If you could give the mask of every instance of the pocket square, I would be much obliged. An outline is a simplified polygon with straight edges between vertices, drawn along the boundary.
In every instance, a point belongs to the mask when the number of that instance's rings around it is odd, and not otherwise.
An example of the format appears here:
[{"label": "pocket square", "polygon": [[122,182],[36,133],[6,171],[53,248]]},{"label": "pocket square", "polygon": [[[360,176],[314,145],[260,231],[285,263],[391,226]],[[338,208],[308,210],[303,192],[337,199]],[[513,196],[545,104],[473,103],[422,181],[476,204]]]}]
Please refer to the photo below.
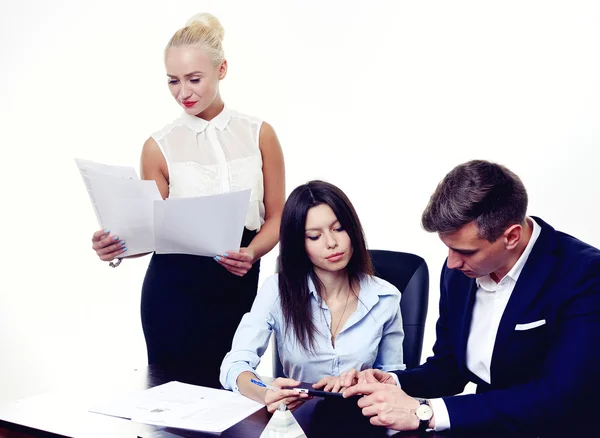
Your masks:
[{"label": "pocket square", "polygon": [[541,319],[543,320],[540,320],[524,324],[516,324],[515,329],[517,331],[524,331],[536,328],[546,324],[546,319]]}]

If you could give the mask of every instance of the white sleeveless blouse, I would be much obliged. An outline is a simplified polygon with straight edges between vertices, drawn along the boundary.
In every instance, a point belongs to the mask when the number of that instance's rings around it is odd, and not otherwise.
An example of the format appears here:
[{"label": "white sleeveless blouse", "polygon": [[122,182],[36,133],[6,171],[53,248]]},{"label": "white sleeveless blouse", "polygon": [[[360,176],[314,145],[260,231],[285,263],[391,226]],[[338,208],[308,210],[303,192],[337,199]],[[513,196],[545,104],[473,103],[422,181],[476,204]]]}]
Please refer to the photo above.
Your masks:
[{"label": "white sleeveless blouse", "polygon": [[185,113],[176,120],[152,136],[160,148],[166,160],[169,174],[169,198],[191,197],[211,195],[246,189],[251,189],[250,201],[247,212],[245,226],[250,230],[259,230],[264,222],[265,212],[263,199],[264,191],[261,153],[259,147],[259,133],[263,121],[237,112],[225,107],[221,113],[209,121]]}]

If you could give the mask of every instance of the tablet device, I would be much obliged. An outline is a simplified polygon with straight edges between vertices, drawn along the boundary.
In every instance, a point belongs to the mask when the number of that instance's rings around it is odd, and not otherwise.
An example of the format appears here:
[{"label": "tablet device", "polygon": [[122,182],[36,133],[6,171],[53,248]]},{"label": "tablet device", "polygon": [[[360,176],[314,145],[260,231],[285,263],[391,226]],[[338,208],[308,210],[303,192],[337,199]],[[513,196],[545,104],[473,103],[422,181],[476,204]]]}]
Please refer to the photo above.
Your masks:
[{"label": "tablet device", "polygon": [[343,393],[339,392],[331,392],[318,390],[314,389],[298,388],[293,388],[300,392],[306,393],[311,396],[320,397],[330,397],[343,398]]}]

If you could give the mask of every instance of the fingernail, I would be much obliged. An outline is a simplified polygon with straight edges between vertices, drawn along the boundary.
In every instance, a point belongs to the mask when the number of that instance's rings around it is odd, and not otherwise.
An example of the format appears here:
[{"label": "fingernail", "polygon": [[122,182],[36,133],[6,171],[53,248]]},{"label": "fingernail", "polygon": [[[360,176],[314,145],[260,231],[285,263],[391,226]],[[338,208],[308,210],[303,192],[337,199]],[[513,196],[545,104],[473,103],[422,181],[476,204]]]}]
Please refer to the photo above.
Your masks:
[{"label": "fingernail", "polygon": [[126,244],[125,243],[125,241],[123,240],[119,243],[122,245]]},{"label": "fingernail", "polygon": [[224,258],[225,257],[228,257],[228,254],[227,253],[223,253]]},{"label": "fingernail", "polygon": [[114,236],[113,239],[114,241],[115,239],[115,241],[119,239],[118,236]]},{"label": "fingernail", "polygon": [[127,247],[126,246],[122,249],[122,253],[123,252],[127,251]]},{"label": "fingernail", "polygon": [[110,233],[110,229],[105,229],[104,232],[106,234]]},{"label": "fingernail", "polygon": [[214,257],[214,260],[219,261],[221,260],[221,257],[217,255],[217,256]]}]

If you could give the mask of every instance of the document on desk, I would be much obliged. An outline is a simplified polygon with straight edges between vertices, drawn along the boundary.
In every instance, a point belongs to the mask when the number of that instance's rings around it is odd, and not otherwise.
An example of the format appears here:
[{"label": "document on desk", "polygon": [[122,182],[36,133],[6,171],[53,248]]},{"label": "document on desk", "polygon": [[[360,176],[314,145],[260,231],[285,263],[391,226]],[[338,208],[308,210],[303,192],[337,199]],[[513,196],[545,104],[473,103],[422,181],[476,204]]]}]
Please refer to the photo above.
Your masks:
[{"label": "document on desk", "polygon": [[97,413],[129,419],[136,422],[164,427],[170,427],[216,433],[222,432],[265,406],[239,394],[228,391],[187,384],[173,381],[132,395],[121,400],[93,407],[89,411]]},{"label": "document on desk", "polygon": [[160,254],[174,253],[207,256],[212,257],[227,251],[239,248],[242,236],[250,195],[250,189],[217,195],[190,198],[162,199],[155,181],[140,180],[132,167],[108,165],[80,159],[75,160],[85,184],[100,227],[111,230],[111,234],[117,235],[126,242],[127,250],[122,256],[128,256],[155,251]]}]

